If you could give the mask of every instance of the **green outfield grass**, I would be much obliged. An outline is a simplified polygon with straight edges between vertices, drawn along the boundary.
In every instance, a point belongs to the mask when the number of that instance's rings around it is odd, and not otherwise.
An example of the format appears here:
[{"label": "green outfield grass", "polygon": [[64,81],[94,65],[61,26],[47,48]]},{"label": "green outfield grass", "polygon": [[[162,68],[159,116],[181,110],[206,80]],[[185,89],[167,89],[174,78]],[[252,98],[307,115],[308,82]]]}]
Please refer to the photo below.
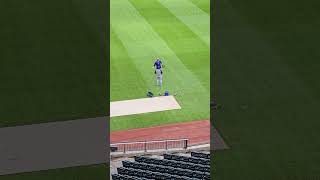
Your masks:
[{"label": "green outfield grass", "polygon": [[93,117],[106,115],[108,105],[107,82],[107,71],[108,67],[107,56],[107,42],[106,35],[107,13],[106,2],[102,0],[92,1],[79,0],[75,1],[67,0],[58,0],[50,2],[44,2],[39,0],[29,1],[3,0],[0,4],[1,27],[0,34],[0,127],[39,123],[44,122],[75,119],[86,117]]},{"label": "green outfield grass", "polygon": [[[208,8],[210,4],[208,0],[203,0],[197,3],[189,0],[111,0],[111,66],[110,70],[111,86],[111,101],[144,98],[149,90],[157,94],[166,90],[172,93],[178,93],[176,98],[183,109],[178,110],[111,118],[111,130],[117,130],[144,127],[176,122],[197,120],[209,118],[210,82],[210,54],[209,50],[210,44],[210,20]],[[156,57],[162,58],[166,66],[164,69],[164,85],[161,90],[155,86],[155,81],[153,63]]]},{"label": "green outfield grass", "polygon": [[319,39],[320,26],[319,22],[320,12],[315,8],[319,6],[319,2],[314,0],[303,2],[295,0],[289,1],[279,1],[275,0],[263,1],[246,0],[242,1],[232,0],[215,2],[216,13],[214,19],[216,28],[216,57],[214,67],[215,75],[214,82],[217,101],[223,105],[223,109],[214,117],[214,126],[218,128],[231,148],[230,150],[214,152],[215,156],[216,179],[227,180],[268,180],[315,179],[319,178],[320,172],[319,162],[320,158],[320,130],[319,112],[320,98],[319,94],[320,90],[319,76],[320,62]]},{"label": "green outfield grass", "polygon": [[106,167],[106,165],[94,165],[90,166],[87,166],[77,167],[58,169],[42,171],[28,173],[24,173],[12,175],[8,175],[0,176],[0,180],[22,180],[20,179],[27,180],[79,180],[86,180],[90,179],[101,180],[105,180],[109,178],[108,175],[109,168]]}]

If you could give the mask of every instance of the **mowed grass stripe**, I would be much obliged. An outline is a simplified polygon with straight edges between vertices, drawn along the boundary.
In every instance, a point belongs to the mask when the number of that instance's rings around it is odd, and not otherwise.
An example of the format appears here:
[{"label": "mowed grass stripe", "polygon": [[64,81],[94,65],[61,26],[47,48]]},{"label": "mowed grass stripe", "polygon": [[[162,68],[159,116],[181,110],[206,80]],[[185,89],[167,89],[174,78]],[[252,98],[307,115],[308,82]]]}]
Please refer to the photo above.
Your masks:
[{"label": "mowed grass stripe", "polygon": [[188,0],[205,12],[209,15],[210,15],[210,0]]},{"label": "mowed grass stripe", "polygon": [[[153,63],[154,57],[161,56],[167,63],[168,67],[165,69],[166,73],[166,77],[173,77],[171,78],[165,78],[166,82],[168,88],[175,88],[175,90],[185,87],[188,92],[204,92],[209,91],[201,85],[199,81],[188,68],[186,68],[179,58],[175,54],[167,45],[163,39],[152,29],[152,27],[127,0],[121,0],[116,3],[112,3],[114,11],[112,11],[112,28],[122,42],[122,43],[127,50],[130,57],[135,63],[141,72],[146,72],[142,74],[151,89],[154,87]],[[196,90],[190,88],[190,82],[195,84],[199,88]],[[116,8],[116,4],[121,5]],[[122,20],[126,19],[126,21]]]},{"label": "mowed grass stripe", "polygon": [[[126,49],[129,56],[135,64],[138,70],[140,71],[148,89],[142,92],[142,96],[145,96],[145,91],[150,90],[156,92],[160,91],[155,85],[155,79],[152,66],[155,57],[162,57],[167,65],[165,71],[163,92],[166,88],[171,92],[178,92],[177,100],[178,100],[183,109],[178,111],[170,111],[125,117],[112,118],[113,122],[112,130],[124,129],[151,126],[167,123],[172,123],[182,121],[189,121],[197,119],[204,119],[209,117],[209,93],[202,85],[195,75],[187,68],[184,65],[172,50],[168,47],[164,41],[158,34],[154,32],[151,26],[127,0],[119,0],[115,1],[111,1],[111,27]],[[123,93],[128,93],[128,89],[123,88]]]},{"label": "mowed grass stripe", "polygon": [[185,24],[178,19],[165,7],[157,1],[132,0],[130,1],[140,13],[148,22],[152,27],[155,32],[161,36],[161,37],[166,43],[175,53],[188,69],[190,69],[197,77],[201,82],[204,87],[209,91],[210,87],[210,50],[208,46]]},{"label": "mowed grass stripe", "polygon": [[157,0],[165,7],[180,20],[184,23],[196,34],[208,45],[210,45],[210,16],[188,0]]},{"label": "mowed grass stripe", "polygon": [[[111,74],[110,79],[111,88],[110,95],[110,100],[113,101],[127,99],[132,99],[142,94],[140,93],[146,90],[145,84],[146,84],[140,73],[136,68],[135,64],[132,61],[128,55],[126,50],[123,46],[121,42],[115,34],[111,28],[111,35],[110,37],[111,41],[110,45],[111,50],[110,73]],[[124,93],[122,91],[130,89],[130,93]]]}]

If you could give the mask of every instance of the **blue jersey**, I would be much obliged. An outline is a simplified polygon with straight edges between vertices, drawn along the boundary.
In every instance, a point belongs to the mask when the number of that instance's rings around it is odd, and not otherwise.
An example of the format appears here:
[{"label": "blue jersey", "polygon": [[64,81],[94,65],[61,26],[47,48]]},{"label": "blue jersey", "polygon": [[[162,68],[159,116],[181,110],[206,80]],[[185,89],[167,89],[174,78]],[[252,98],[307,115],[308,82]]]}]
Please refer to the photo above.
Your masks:
[{"label": "blue jersey", "polygon": [[156,60],[154,64],[154,65],[156,68],[157,69],[161,69],[162,67],[162,62],[160,60]]}]

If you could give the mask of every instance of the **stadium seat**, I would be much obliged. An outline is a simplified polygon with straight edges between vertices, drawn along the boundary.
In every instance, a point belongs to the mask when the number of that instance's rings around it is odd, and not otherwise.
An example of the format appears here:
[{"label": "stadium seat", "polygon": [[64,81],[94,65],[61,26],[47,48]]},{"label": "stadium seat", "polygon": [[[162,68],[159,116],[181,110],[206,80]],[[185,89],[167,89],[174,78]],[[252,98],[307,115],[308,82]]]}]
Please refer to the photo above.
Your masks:
[{"label": "stadium seat", "polygon": [[164,158],[166,159],[179,161],[188,162],[196,164],[210,165],[210,161],[211,160],[207,159],[192,157],[181,156],[170,154],[164,154]]},{"label": "stadium seat", "polygon": [[165,159],[156,159],[148,157],[136,157],[135,160],[137,162],[141,162],[145,163],[154,164],[160,165],[173,167],[178,168],[187,169],[204,172],[209,172],[210,174],[210,167],[209,165],[195,164],[187,162],[178,161]]},{"label": "stadium seat", "polygon": [[206,159],[210,159],[210,154],[201,153],[197,152],[191,152],[191,157],[201,158]]},{"label": "stadium seat", "polygon": [[125,160],[121,162],[123,167],[117,167],[118,174],[113,174],[112,177],[113,180],[124,180],[129,179],[127,180],[143,179],[141,180],[150,179],[163,180],[167,179],[178,180],[197,180],[201,179],[210,180],[210,154],[192,152],[190,157],[171,154],[163,154],[164,159],[139,156],[135,156],[133,161],[129,161]]},{"label": "stadium seat", "polygon": [[136,177],[124,175],[118,174],[113,174],[112,177],[113,180],[148,180],[148,179],[141,177]]},{"label": "stadium seat", "polygon": [[175,168],[166,166],[152,164],[148,164],[144,163],[127,161],[123,161],[123,167],[149,171],[153,172],[170,174],[171,175],[185,176],[191,178],[198,178],[202,179],[210,175],[208,172],[204,172],[196,171],[188,169]]}]

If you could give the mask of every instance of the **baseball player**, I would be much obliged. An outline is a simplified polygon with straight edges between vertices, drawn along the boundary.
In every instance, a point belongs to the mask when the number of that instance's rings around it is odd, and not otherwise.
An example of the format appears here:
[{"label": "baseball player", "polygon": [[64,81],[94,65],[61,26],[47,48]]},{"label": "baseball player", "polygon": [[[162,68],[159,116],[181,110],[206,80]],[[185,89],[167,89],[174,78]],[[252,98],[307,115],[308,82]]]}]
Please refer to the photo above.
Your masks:
[{"label": "baseball player", "polygon": [[162,75],[163,73],[161,69],[156,69],[155,71],[157,82],[157,86],[163,87],[162,86]]},{"label": "baseball player", "polygon": [[157,69],[160,69],[161,71],[162,67],[162,63],[160,59],[158,57],[154,63],[154,67]]},{"label": "baseball player", "polygon": [[158,86],[162,87],[162,74],[163,74],[162,70],[162,66],[163,66],[161,61],[158,57],[154,63],[155,71],[154,73],[156,74],[157,83],[157,87]]}]

